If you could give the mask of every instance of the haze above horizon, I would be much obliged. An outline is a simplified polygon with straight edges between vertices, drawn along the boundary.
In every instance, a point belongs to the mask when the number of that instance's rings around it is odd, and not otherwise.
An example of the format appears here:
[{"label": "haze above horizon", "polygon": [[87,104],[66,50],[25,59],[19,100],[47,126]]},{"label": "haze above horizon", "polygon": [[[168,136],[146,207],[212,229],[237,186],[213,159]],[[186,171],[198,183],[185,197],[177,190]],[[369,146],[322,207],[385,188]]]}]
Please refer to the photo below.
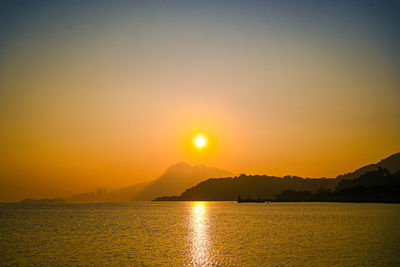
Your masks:
[{"label": "haze above horizon", "polygon": [[168,2],[148,1],[60,1],[1,1],[0,6],[0,144],[0,194],[21,194],[31,189],[43,197],[78,192],[97,187],[117,188],[157,178],[173,163],[205,164],[237,173],[264,174],[283,176],[288,174],[306,177],[334,177],[380,160],[400,150],[400,61],[399,52],[400,42],[399,3],[395,1],[258,1],[248,3],[237,1]]}]

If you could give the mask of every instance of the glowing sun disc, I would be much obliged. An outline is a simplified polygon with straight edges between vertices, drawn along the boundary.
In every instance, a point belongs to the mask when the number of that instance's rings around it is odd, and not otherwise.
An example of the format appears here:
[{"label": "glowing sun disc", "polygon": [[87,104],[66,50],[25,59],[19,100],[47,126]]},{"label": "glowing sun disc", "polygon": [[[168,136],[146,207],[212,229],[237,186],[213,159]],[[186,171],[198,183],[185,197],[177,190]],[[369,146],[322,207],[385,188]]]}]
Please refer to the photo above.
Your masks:
[{"label": "glowing sun disc", "polygon": [[196,137],[194,141],[195,145],[199,148],[203,148],[207,143],[207,142],[206,138],[200,135]]}]

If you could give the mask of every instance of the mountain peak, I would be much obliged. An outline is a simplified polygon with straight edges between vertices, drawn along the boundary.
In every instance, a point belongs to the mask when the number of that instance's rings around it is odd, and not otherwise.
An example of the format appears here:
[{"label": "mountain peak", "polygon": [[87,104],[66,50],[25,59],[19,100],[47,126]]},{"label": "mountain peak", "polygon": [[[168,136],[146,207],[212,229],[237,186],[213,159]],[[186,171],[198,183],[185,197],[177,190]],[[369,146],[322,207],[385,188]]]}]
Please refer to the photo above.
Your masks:
[{"label": "mountain peak", "polygon": [[172,165],[168,168],[177,167],[190,167],[190,165],[184,162],[179,162],[177,163]]},{"label": "mountain peak", "polygon": [[188,164],[184,162],[179,162],[175,164],[174,164],[167,168],[168,169],[164,172],[167,173],[172,172],[179,171],[191,168],[192,167]]}]

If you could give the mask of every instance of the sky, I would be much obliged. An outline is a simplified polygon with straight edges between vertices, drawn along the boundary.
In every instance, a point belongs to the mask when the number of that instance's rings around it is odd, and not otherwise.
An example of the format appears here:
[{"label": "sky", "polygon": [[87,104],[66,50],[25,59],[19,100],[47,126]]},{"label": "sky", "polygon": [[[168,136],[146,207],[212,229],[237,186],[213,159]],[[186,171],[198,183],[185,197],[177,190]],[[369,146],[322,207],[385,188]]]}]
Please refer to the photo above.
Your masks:
[{"label": "sky", "polygon": [[[400,151],[400,25],[398,1],[118,1],[2,1],[0,9],[0,201],[16,201],[26,197],[42,197],[63,196],[103,187],[111,189],[157,178],[171,165],[180,162],[218,167],[236,173],[301,176],[306,177],[335,177],[379,160]],[[193,145],[192,138],[199,134],[206,136],[209,142],[201,151]]]}]

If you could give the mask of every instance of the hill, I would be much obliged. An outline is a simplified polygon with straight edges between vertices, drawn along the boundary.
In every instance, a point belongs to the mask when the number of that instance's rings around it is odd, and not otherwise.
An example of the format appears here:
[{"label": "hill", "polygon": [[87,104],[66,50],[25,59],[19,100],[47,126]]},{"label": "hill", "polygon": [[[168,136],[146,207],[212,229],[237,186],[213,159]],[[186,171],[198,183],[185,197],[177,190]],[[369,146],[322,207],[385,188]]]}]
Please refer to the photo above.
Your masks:
[{"label": "hill", "polygon": [[109,192],[106,197],[106,201],[141,201],[150,200],[165,195],[174,195],[182,193],[186,189],[192,187],[201,182],[211,177],[225,177],[232,176],[232,173],[221,169],[201,165],[191,166],[185,163],[178,163],[168,168],[162,176],[157,179],[150,182],[137,184],[132,186],[123,188]]},{"label": "hill", "polygon": [[357,178],[352,180],[343,180],[336,186],[335,190],[339,192],[345,190],[349,188],[362,187],[366,188],[374,186],[389,186],[387,187],[396,186],[400,186],[400,171],[392,174],[389,170],[379,167],[378,169],[373,171],[369,171]]},{"label": "hill", "polygon": [[307,192],[313,194],[318,192],[331,191],[339,184],[348,183],[347,180],[353,180],[367,173],[382,169],[386,169],[393,173],[400,171],[400,153],[397,153],[375,164],[371,164],[358,169],[354,172],[339,176],[334,179],[323,178],[315,179],[292,176],[278,177],[262,175],[262,176],[257,175],[253,176],[243,175],[236,177],[231,177],[219,179],[209,179],[200,183],[197,186],[190,188],[178,196],[165,197],[157,198],[156,200],[221,200],[236,200],[238,195],[245,196],[249,195],[254,198],[273,199],[284,190]]},{"label": "hill", "polygon": [[350,173],[340,175],[335,179],[341,180],[345,180],[343,179],[350,180],[355,179],[368,172],[374,171],[379,169],[380,168],[386,169],[393,173],[400,171],[400,153],[396,153],[384,159],[383,159],[377,163],[364,166]]},{"label": "hill", "polygon": [[[329,179],[325,178],[317,179],[306,178],[287,176],[283,178],[271,176],[247,175],[244,174],[237,177],[233,177],[216,179],[209,179],[187,190],[174,200],[207,200],[211,201],[228,200],[236,200],[238,195],[245,196],[249,195],[254,198],[271,199],[276,195],[286,189],[297,190],[307,190],[315,192],[322,188],[330,189],[335,187],[337,183],[337,179]],[[160,198],[157,200],[169,200]]]},{"label": "hill", "polygon": [[285,190],[280,194],[276,196],[276,200],[281,201],[316,201],[353,202],[377,202],[400,203],[400,171],[392,174],[386,169],[380,168],[377,170],[366,172],[356,179],[350,180],[343,180],[338,184],[333,192],[326,191],[322,192],[312,193],[308,191],[301,191]]}]

